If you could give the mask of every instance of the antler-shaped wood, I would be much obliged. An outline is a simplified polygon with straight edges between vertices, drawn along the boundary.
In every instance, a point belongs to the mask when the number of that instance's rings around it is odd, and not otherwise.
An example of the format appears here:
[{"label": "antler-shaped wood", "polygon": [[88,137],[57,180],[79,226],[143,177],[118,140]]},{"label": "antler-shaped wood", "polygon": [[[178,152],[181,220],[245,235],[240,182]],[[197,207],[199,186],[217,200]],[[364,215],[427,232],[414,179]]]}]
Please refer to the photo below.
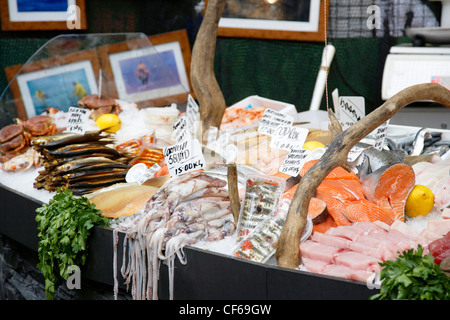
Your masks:
[{"label": "antler-shaped wood", "polygon": [[426,101],[431,100],[450,108],[450,91],[441,85],[434,83],[416,85],[406,88],[392,97],[383,104],[340,134],[331,142],[323,156],[319,160],[302,178],[291,202],[286,221],[279,239],[276,257],[278,266],[295,269],[300,265],[301,259],[299,246],[302,233],[306,225],[308,206],[311,198],[322,181],[333,169],[339,166],[345,166],[347,162],[348,153],[353,146],[383,123],[389,119],[398,111],[402,108],[416,101]]},{"label": "antler-shaped wood", "polygon": [[200,114],[202,125],[202,135],[212,126],[219,128],[226,107],[226,103],[221,90],[217,82],[214,71],[214,62],[218,24],[223,12],[226,0],[210,0],[207,5],[203,20],[196,37],[192,52],[191,65],[191,80],[192,86],[199,104]]}]

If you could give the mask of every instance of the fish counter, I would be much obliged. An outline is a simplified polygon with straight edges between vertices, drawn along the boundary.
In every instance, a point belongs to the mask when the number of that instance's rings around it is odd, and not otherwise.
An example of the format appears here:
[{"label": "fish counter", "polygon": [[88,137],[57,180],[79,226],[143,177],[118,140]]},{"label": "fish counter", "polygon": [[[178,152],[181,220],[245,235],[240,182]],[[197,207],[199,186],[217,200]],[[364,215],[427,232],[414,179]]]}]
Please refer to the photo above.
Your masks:
[{"label": "fish counter", "polygon": [[[107,101],[114,109],[103,114],[92,106],[101,99],[97,96],[89,96],[80,101],[79,107],[92,112],[81,133],[68,130],[69,113],[53,110],[28,120],[7,126],[0,131],[2,158],[0,177],[0,233],[36,251],[46,283],[47,298],[52,299],[58,282],[69,277],[68,266],[79,265],[84,278],[110,285],[115,297],[120,290],[128,291],[134,299],[384,299],[383,282],[390,268],[417,253],[426,257],[420,261],[437,273],[438,283],[448,289],[448,265],[450,229],[449,208],[450,132],[445,130],[387,125],[368,135],[352,148],[345,166],[334,168],[320,184],[310,201],[306,222],[297,246],[301,259],[297,268],[278,267],[276,256],[280,237],[300,181],[321,158],[335,137],[328,127],[330,120],[326,111],[296,113],[294,106],[258,97],[251,97],[226,109],[220,129],[212,128],[202,137],[197,137],[198,114],[181,110],[174,104],[168,107],[139,109],[132,103],[111,99]],[[445,296],[426,296],[437,299]]]}]

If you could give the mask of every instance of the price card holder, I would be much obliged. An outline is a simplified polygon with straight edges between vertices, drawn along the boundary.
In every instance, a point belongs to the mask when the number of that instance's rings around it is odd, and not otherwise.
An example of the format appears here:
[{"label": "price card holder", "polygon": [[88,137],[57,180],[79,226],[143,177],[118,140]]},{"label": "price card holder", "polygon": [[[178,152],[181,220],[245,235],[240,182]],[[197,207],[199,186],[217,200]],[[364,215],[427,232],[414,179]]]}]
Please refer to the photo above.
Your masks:
[{"label": "price card holder", "polygon": [[365,101],[364,97],[354,96],[340,96],[339,99],[339,111],[338,113],[340,122],[343,130],[347,129],[349,127],[361,119],[365,116]]},{"label": "price card holder", "polygon": [[193,97],[189,94],[188,96],[186,109],[187,121],[187,122],[192,134],[195,136],[195,132],[197,132],[197,128],[200,121],[199,107]]},{"label": "price card holder", "polygon": [[65,132],[71,132],[78,133],[83,135],[85,132],[85,124],[88,120],[89,118],[89,114],[87,109],[80,108],[74,107],[70,107],[68,111],[69,115]]},{"label": "price card holder", "polygon": [[296,149],[291,149],[290,153],[287,156],[280,168],[278,171],[292,176],[297,176],[303,166],[309,158],[311,151],[304,149],[298,148],[294,148]]},{"label": "price card holder", "polygon": [[179,176],[189,172],[205,168],[205,162],[200,143],[197,139],[191,139],[193,140],[184,141],[178,144],[171,146],[165,147],[163,151],[165,159],[169,172],[172,177]]},{"label": "price card holder", "polygon": [[192,135],[186,115],[181,115],[173,125],[172,128],[176,143],[180,143],[184,141],[192,139]]},{"label": "price card holder", "polygon": [[275,133],[276,129],[280,126],[292,126],[293,122],[293,116],[286,114],[267,108],[264,112],[263,116],[259,124],[258,129],[258,133],[265,134],[271,136]]},{"label": "price card holder", "polygon": [[270,147],[273,148],[281,149],[290,151],[291,149],[295,148],[297,149],[302,148],[309,132],[309,130],[305,128],[301,128],[290,126],[279,126],[275,131],[272,136],[271,140]]}]

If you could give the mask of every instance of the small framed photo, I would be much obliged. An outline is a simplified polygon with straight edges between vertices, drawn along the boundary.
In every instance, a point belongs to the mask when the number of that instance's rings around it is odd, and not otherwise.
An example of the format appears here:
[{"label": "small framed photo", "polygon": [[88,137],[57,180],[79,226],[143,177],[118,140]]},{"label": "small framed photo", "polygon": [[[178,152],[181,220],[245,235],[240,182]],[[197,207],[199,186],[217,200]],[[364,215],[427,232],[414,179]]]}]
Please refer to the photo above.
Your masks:
[{"label": "small framed photo", "polygon": [[98,56],[95,49],[92,49],[66,55],[38,61],[26,63],[25,65],[18,65],[5,68],[5,72],[7,77],[10,82],[10,88],[17,109],[18,117],[22,119],[26,119],[39,114],[49,108],[53,108],[67,112],[70,106],[77,106],[77,102],[86,95],[93,94],[98,94],[99,90],[97,83],[100,67]]},{"label": "small framed photo", "polygon": [[111,97],[135,103],[140,107],[156,107],[168,105],[174,103],[186,102],[191,87],[189,77],[190,57],[191,53],[186,31],[182,30],[148,37],[151,42],[136,41],[136,40],[99,47],[99,54],[103,70],[105,74],[103,79],[108,87],[107,91]]},{"label": "small framed photo", "polygon": [[287,40],[310,41],[325,41],[325,27],[324,0],[267,0],[263,1],[235,0],[227,0],[222,17],[219,21],[217,36],[226,37],[236,37]]},{"label": "small framed photo", "polygon": [[3,31],[38,30],[68,30],[73,29],[84,30],[87,28],[85,8],[85,0],[47,0],[43,1],[29,0],[0,0],[1,20],[1,26]]}]

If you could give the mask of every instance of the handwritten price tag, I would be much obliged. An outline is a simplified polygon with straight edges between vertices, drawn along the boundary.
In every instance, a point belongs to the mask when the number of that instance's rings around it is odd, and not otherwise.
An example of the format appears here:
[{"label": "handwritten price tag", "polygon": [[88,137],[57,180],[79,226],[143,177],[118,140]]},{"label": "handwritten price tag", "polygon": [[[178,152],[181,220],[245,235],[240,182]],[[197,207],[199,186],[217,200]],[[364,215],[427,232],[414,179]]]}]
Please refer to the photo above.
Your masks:
[{"label": "handwritten price tag", "polygon": [[279,170],[281,172],[295,177],[296,176],[298,175],[305,162],[308,161],[311,151],[304,149],[291,149],[290,153],[289,153],[281,166]]},{"label": "handwritten price tag", "polygon": [[193,139],[188,141],[184,141],[178,144],[171,146],[165,147],[163,151],[165,159],[169,172],[172,177],[179,176],[192,171],[202,169],[205,167],[205,162],[200,143],[197,139]]},{"label": "handwritten price tag", "polygon": [[258,127],[258,133],[265,134],[271,136],[275,133],[276,129],[280,126],[292,126],[293,121],[293,117],[289,115],[267,108],[264,113]]},{"label": "handwritten price tag", "polygon": [[68,111],[69,115],[65,132],[72,132],[82,134],[86,133],[85,132],[85,124],[87,121],[89,116],[88,111],[87,109],[80,108],[74,107],[70,107]]},{"label": "handwritten price tag", "polygon": [[389,122],[389,120],[385,122],[376,129],[375,137],[375,141],[374,148],[381,150],[383,147],[384,143],[387,133],[387,129]]},{"label": "handwritten price tag", "polygon": [[291,149],[296,148],[301,148],[306,140],[309,130],[305,128],[299,128],[291,126],[278,126],[272,136],[270,147],[272,148],[276,148],[290,151]]},{"label": "handwritten price tag", "polygon": [[365,102],[364,97],[352,96],[340,96],[339,99],[339,120],[341,124],[343,131],[361,119],[365,116]]}]

